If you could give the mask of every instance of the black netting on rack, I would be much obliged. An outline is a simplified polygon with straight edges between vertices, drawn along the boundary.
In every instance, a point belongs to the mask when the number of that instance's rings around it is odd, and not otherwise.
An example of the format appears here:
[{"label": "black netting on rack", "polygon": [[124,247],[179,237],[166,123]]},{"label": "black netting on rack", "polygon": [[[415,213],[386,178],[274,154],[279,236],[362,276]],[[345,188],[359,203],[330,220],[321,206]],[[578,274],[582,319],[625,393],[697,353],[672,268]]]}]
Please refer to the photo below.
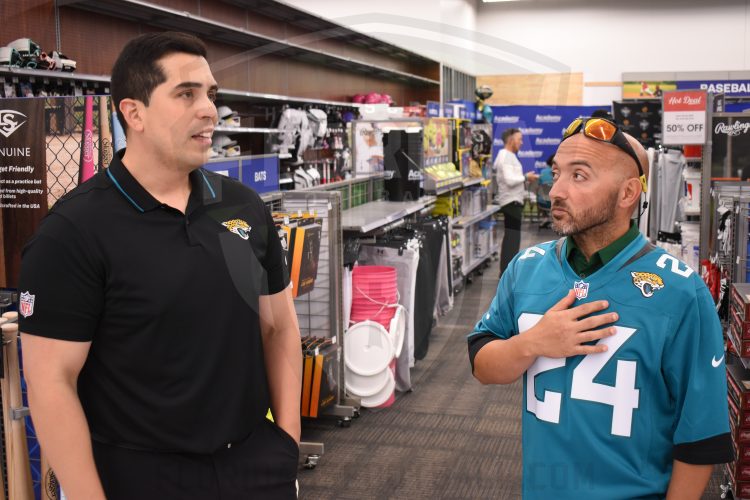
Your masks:
[{"label": "black netting on rack", "polygon": [[[111,138],[102,136],[100,129],[110,130],[109,96],[87,96],[83,97],[45,98],[46,161],[48,194],[48,206],[50,207],[59,199],[78,185],[81,180],[109,163],[111,159]],[[102,119],[106,121],[106,127],[100,127],[103,123]]]}]

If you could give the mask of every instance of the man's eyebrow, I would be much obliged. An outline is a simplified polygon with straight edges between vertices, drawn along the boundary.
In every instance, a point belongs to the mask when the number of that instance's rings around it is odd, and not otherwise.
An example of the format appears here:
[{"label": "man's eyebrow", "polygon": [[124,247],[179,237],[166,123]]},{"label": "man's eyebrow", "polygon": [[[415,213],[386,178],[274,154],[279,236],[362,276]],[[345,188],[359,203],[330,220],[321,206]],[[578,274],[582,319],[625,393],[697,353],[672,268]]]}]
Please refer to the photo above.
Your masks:
[{"label": "man's eyebrow", "polygon": [[[178,90],[189,89],[200,88],[204,85],[198,82],[192,82],[188,81],[186,82],[182,82],[176,85],[173,90]],[[218,84],[214,84],[209,87],[210,88],[207,90],[215,92],[218,91]]]},{"label": "man's eyebrow", "polygon": [[570,162],[571,167],[572,166],[582,166],[586,167],[590,169],[594,169],[593,168],[587,161],[583,160],[574,160]]}]

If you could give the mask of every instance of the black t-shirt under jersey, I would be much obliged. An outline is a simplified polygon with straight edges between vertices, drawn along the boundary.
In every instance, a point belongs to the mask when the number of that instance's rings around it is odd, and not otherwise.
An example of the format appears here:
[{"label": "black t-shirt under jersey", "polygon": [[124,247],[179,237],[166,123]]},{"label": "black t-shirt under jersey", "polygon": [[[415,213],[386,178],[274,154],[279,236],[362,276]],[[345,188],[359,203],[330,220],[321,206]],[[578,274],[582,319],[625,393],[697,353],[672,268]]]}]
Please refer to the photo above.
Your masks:
[{"label": "black t-shirt under jersey", "polygon": [[78,380],[78,391],[94,440],[137,449],[209,453],[247,436],[268,411],[269,399],[258,314],[258,296],[279,293],[290,283],[283,262],[280,242],[268,210],[256,192],[235,181],[201,169],[190,173],[192,189],[185,214],[156,200],[133,178],[117,156],[108,168],[58,201],[24,250],[19,290],[33,296],[33,314],[19,319],[22,333],[70,341],[92,341],[90,352]]}]

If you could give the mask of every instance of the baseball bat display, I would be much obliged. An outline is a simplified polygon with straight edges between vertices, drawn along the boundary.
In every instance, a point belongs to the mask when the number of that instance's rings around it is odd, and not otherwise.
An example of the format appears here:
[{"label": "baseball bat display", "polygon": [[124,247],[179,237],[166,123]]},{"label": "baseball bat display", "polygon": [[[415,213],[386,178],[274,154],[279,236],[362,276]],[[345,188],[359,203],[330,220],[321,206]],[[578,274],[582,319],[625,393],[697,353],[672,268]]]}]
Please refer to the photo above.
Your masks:
[{"label": "baseball bat display", "polygon": [[14,323],[7,323],[0,326],[4,346],[3,367],[3,378],[0,384],[2,399],[4,432],[5,438],[5,455],[7,467],[7,474],[6,479],[9,498],[15,500],[34,500],[34,493],[32,483],[26,435],[20,379],[18,351],[18,325]]},{"label": "baseball bat display", "polygon": [[3,313],[1,317],[7,320],[7,322],[16,322],[18,318],[18,312],[14,311],[9,311],[4,313]]},{"label": "baseball bat display", "polygon": [[110,107],[108,105],[109,98],[105,96],[99,96],[99,123],[100,145],[100,163],[99,168],[106,168],[110,163],[113,156],[113,148],[112,137],[109,120],[109,111]]},{"label": "baseball bat display", "polygon": [[42,500],[60,500],[60,495],[59,484],[55,475],[48,461],[46,456],[42,450],[40,453],[41,458],[40,473],[41,484],[40,489]]},{"label": "baseball bat display", "polygon": [[113,134],[114,148],[114,152],[117,152],[126,147],[126,139],[124,131],[117,116],[117,114],[114,108],[114,102],[113,105],[112,114]]},{"label": "baseball bat display", "polygon": [[93,96],[84,96],[84,123],[81,148],[81,157],[79,177],[79,184],[83,183],[95,174],[95,167],[93,157]]}]

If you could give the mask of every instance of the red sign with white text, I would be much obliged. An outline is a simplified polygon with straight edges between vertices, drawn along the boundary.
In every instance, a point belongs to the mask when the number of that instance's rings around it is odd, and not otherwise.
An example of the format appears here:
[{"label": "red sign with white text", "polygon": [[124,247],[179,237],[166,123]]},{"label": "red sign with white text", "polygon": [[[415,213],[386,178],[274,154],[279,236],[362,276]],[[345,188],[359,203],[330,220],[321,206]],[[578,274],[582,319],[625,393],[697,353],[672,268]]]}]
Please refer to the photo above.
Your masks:
[{"label": "red sign with white text", "polygon": [[706,134],[707,93],[703,91],[672,91],[663,93],[662,141],[663,145],[686,145],[705,144]]},{"label": "red sign with white text", "polygon": [[705,91],[675,91],[671,92],[665,92],[663,96],[663,111],[667,112],[672,111],[706,111],[707,107],[707,97]]}]

